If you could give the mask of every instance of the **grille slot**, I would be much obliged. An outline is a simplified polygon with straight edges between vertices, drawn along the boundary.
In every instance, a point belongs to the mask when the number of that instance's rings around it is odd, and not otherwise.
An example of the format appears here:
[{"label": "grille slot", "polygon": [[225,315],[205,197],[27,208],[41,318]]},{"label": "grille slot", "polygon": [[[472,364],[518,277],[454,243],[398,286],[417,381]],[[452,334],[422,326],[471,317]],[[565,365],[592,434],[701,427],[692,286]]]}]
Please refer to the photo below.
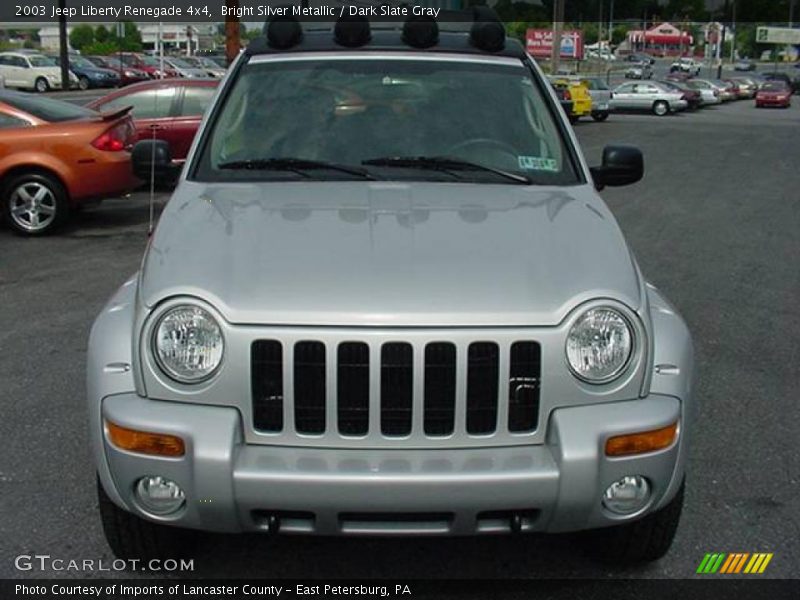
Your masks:
[{"label": "grille slot", "polygon": [[352,342],[345,342],[338,345],[337,360],[337,400],[338,406],[337,415],[339,432],[344,435],[362,436],[367,434],[369,422],[369,347],[366,343]]},{"label": "grille slot", "polygon": [[322,342],[314,341],[297,342],[294,347],[294,402],[295,428],[298,433],[309,434],[322,434],[325,430],[326,408],[326,373],[325,346]]},{"label": "grille slot", "polygon": [[381,433],[386,436],[404,436],[411,433],[412,423],[413,383],[413,349],[410,343],[384,343],[381,349]]},{"label": "grille slot", "polygon": [[498,398],[499,350],[497,344],[489,342],[477,342],[470,345],[468,351],[467,404],[466,427],[469,434],[474,435],[489,434],[494,432],[497,426]]},{"label": "grille slot", "polygon": [[541,360],[541,353],[539,344],[534,342],[516,342],[511,346],[510,361],[508,411],[508,428],[510,432],[519,433],[536,431],[538,424]]},{"label": "grille slot", "polygon": [[425,352],[424,397],[424,430],[426,435],[433,436],[446,436],[452,434],[454,430],[456,379],[456,349],[454,344],[447,342],[435,342],[426,345]]},{"label": "grille slot", "polygon": [[251,347],[251,368],[252,372],[251,385],[253,408],[253,421],[255,430],[267,432],[280,432],[283,428],[283,365],[282,346],[280,342],[272,340],[260,340],[253,343]]}]

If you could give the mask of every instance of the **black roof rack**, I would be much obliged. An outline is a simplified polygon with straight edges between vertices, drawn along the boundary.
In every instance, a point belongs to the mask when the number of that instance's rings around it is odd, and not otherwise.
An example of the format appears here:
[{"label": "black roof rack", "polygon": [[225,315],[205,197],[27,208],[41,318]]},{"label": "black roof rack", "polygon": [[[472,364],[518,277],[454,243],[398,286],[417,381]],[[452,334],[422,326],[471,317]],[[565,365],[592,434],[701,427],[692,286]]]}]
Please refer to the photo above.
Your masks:
[{"label": "black roof rack", "polygon": [[343,50],[441,52],[502,56],[522,59],[527,56],[519,41],[507,39],[503,25],[492,10],[485,7],[475,7],[469,11],[447,13],[439,19],[411,17],[404,22],[381,20],[371,22],[364,17],[342,17],[335,24],[307,23],[305,27],[295,18],[287,15],[274,18],[265,23],[262,36],[255,39],[245,49],[246,55],[273,54],[285,52],[314,52]]}]

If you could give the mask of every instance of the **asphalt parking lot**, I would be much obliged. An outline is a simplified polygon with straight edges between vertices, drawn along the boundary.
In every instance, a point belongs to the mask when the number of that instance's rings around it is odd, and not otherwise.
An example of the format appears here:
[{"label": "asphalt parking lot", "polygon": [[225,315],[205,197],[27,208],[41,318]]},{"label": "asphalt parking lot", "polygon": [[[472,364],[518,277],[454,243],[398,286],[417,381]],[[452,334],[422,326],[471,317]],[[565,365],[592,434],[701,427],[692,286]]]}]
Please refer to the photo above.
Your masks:
[{"label": "asphalt parking lot", "polygon": [[[603,145],[614,142],[637,144],[645,154],[646,174],[643,183],[603,192],[648,278],[665,292],[686,317],[696,341],[699,382],[695,393],[701,406],[689,468],[685,513],[672,550],[662,561],[642,568],[614,570],[588,560],[570,536],[379,540],[210,536],[198,550],[193,577],[309,577],[473,578],[612,577],[691,578],[705,552],[774,552],[766,577],[796,577],[800,556],[800,465],[797,390],[800,385],[800,314],[797,310],[800,293],[800,168],[800,99],[788,110],[755,110],[751,100],[663,118],[646,115],[614,115],[605,123],[580,122],[575,128],[590,164],[598,164]],[[20,554],[46,554],[67,559],[113,559],[101,533],[96,507],[94,476],[87,438],[84,377],[85,348],[92,320],[113,291],[137,268],[147,241],[148,205],[146,192],[83,210],[61,234],[43,239],[22,239],[0,227],[0,393],[2,452],[0,456],[0,577],[101,576],[97,573],[15,571],[13,558]],[[162,207],[168,195],[158,193],[155,208]]]}]

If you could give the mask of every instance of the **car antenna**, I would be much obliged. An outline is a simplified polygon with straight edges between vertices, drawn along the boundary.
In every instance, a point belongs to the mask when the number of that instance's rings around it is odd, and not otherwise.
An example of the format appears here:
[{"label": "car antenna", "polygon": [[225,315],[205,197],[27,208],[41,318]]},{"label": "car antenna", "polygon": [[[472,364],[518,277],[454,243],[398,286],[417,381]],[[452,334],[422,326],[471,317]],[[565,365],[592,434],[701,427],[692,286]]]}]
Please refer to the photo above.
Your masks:
[{"label": "car antenna", "polygon": [[155,185],[155,170],[156,128],[151,125],[152,138],[153,142],[151,146],[150,177],[149,211],[149,219],[147,236],[151,238],[154,228],[154,207]]}]

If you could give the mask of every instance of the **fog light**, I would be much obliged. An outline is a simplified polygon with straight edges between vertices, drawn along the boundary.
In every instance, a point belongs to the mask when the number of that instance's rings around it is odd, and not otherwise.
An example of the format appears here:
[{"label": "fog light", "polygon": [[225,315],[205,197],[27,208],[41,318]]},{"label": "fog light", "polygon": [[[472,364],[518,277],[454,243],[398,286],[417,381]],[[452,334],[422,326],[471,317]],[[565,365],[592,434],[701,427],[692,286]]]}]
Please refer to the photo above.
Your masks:
[{"label": "fog light", "polygon": [[178,484],[168,479],[158,476],[149,476],[139,479],[135,489],[136,498],[143,510],[157,516],[165,516],[173,513],[182,508],[185,502],[185,494]]},{"label": "fog light", "polygon": [[624,515],[635,513],[644,507],[650,499],[650,486],[647,480],[643,477],[638,475],[627,476],[611,484],[606,490],[603,496],[603,504],[608,510],[617,514]]}]

